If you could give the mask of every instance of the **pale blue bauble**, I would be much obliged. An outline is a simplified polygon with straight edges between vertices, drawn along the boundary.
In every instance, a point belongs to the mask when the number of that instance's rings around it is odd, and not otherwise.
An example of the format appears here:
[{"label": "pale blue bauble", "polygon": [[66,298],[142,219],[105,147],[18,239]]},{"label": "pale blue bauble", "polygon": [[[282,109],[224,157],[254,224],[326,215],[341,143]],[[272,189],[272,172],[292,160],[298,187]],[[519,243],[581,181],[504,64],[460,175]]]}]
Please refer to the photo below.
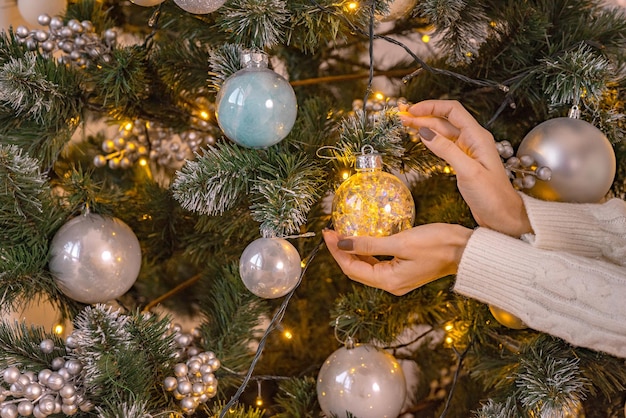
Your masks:
[{"label": "pale blue bauble", "polygon": [[297,113],[297,101],[292,86],[281,76],[268,68],[252,66],[238,71],[228,78],[221,87],[216,100],[217,105],[216,114],[218,123],[223,132],[229,139],[242,146],[255,149],[267,148],[278,143],[288,135],[294,125]]},{"label": "pale blue bauble", "polygon": [[246,288],[258,297],[270,299],[281,297],[287,294],[298,284],[302,268],[300,255],[294,246],[283,238],[260,238],[249,244],[244,250],[240,258],[239,267],[240,276]]},{"label": "pale blue bauble", "polygon": [[49,269],[57,284],[63,293],[76,301],[88,304],[103,303],[117,298],[127,292],[133,285],[138,277],[142,260],[140,243],[130,227],[118,218],[88,213],[74,218],[62,226],[52,239],[49,252]]},{"label": "pale blue bauble", "polygon": [[406,382],[403,370],[397,360],[390,353],[371,345],[365,344],[357,345],[352,348],[343,347],[337,350],[329,356],[320,369],[317,380],[317,395],[320,406],[326,416],[346,417],[348,412],[359,418],[397,418],[401,411],[405,400],[406,392]]}]

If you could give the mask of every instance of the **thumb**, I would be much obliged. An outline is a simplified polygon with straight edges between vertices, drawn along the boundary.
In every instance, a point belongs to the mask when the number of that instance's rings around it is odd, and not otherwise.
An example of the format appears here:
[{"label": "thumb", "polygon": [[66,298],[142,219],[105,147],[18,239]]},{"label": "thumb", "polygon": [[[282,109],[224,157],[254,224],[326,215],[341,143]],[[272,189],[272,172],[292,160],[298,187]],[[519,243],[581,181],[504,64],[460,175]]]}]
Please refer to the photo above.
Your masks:
[{"label": "thumb", "polygon": [[423,127],[419,129],[419,133],[425,146],[430,149],[433,153],[447,162],[458,172],[464,167],[474,161],[464,151],[459,148],[455,142],[444,136],[443,136],[428,128]]}]

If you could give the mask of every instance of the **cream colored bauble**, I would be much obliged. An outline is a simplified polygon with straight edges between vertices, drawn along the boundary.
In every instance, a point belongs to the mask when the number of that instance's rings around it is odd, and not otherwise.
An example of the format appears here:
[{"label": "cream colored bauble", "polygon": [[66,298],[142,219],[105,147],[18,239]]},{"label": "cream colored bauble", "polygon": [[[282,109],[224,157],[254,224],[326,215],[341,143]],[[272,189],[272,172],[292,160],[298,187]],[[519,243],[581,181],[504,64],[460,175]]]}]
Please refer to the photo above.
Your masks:
[{"label": "cream colored bauble", "polygon": [[38,22],[39,16],[46,14],[50,16],[64,15],[67,5],[67,0],[18,0],[18,8],[24,20],[31,26],[40,26]]},{"label": "cream colored bauble", "polygon": [[380,21],[387,22],[399,19],[407,15],[412,11],[416,4],[417,0],[391,0],[388,4],[388,12],[383,15],[376,15],[376,19]]},{"label": "cream colored bauble", "polygon": [[131,2],[140,6],[149,7],[155,6],[160,4],[164,2],[166,0],[131,0]]},{"label": "cream colored bauble", "polygon": [[6,32],[12,27],[14,32],[18,26],[27,24],[25,20],[23,19],[17,6],[17,0],[0,0],[0,30]]}]

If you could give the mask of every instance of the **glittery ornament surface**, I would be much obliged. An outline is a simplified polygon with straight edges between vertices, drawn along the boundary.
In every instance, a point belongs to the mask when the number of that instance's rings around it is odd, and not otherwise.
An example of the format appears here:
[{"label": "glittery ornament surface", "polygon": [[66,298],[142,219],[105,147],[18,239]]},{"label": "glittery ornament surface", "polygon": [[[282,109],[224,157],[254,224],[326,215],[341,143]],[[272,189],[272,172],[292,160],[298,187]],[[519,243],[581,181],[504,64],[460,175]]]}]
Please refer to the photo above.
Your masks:
[{"label": "glittery ornament surface", "polygon": [[258,67],[250,67],[238,71],[226,80],[219,92],[216,100],[217,104],[216,114],[218,123],[226,136],[237,144],[250,148],[264,148],[277,144],[289,134],[295,122],[297,114],[297,100],[292,87],[283,77],[268,68]]},{"label": "glittery ornament surface", "polygon": [[337,189],[333,202],[332,217],[334,229],[342,235],[347,236],[388,236],[412,227],[415,214],[414,202],[411,194],[407,187],[395,176],[378,169],[365,171],[360,171],[349,178]]},{"label": "glittery ornament surface", "polygon": [[225,0],[174,0],[177,5],[182,9],[190,13],[197,14],[207,14],[215,11],[222,6],[225,2]]},{"label": "glittery ornament surface", "polygon": [[355,416],[363,418],[396,418],[400,412],[405,401],[406,389],[406,383],[404,373],[397,360],[390,354],[373,346],[364,344],[350,348],[342,347],[330,355],[321,367],[317,381],[317,394],[320,407],[327,416],[346,417],[348,411]]},{"label": "glittery ornament surface", "polygon": [[49,268],[61,290],[72,299],[84,303],[103,303],[114,299],[124,294],[132,287],[139,273],[142,259],[140,245],[131,228],[119,219],[89,213],[74,218],[62,226],[55,235],[50,246]]}]

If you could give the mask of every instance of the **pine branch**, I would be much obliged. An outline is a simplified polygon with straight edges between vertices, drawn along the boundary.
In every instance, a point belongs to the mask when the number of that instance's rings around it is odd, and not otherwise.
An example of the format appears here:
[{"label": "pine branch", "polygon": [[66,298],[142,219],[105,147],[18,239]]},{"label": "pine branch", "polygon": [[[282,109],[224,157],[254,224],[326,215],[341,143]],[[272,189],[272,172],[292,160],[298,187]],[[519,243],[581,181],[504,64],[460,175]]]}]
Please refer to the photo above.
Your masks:
[{"label": "pine branch", "polygon": [[321,195],[320,187],[326,182],[324,170],[314,161],[307,161],[305,154],[286,153],[279,150],[275,153],[270,149],[268,153],[268,161],[259,167],[259,174],[253,182],[251,201],[252,218],[260,223],[261,237],[279,237],[300,232],[301,227],[306,223],[308,214],[312,206],[317,202]]},{"label": "pine branch", "polygon": [[133,120],[141,115],[140,109],[143,101],[148,97],[148,90],[146,86],[150,84],[146,66],[146,50],[140,46],[132,46],[130,47],[116,48],[111,51],[112,59],[106,61],[102,60],[96,65],[88,67],[86,71],[92,92],[89,100],[92,105],[102,108],[113,118],[120,120],[129,119]]},{"label": "pine branch", "polygon": [[255,173],[263,162],[262,153],[255,150],[243,148],[228,142],[204,149],[193,161],[188,161],[177,173],[171,187],[174,197],[184,209],[207,215],[219,215],[232,208],[242,194],[246,193],[250,188],[250,181],[255,177]]},{"label": "pine branch", "polygon": [[279,393],[276,398],[276,402],[283,412],[281,412],[275,415],[276,418],[289,418],[293,417],[308,418],[314,418],[319,416],[319,407],[316,395],[316,380],[311,377],[305,377],[300,379],[293,378],[279,382]]},{"label": "pine branch", "polygon": [[284,42],[285,32],[285,25],[289,18],[286,1],[282,0],[232,0],[217,10],[219,14],[218,26],[223,30],[230,33],[234,43],[245,45],[248,48],[257,48],[262,50]]},{"label": "pine branch", "polygon": [[469,2],[462,0],[428,0],[417,3],[416,10],[427,17],[436,28],[435,36],[441,38],[441,45],[448,60],[451,64],[463,63],[467,64],[472,61],[474,57],[478,55],[480,47],[487,38],[488,18],[481,2]]},{"label": "pine branch", "polygon": [[[207,320],[201,325],[201,330],[205,343],[205,350],[213,351],[221,361],[224,367],[237,373],[245,371],[252,356],[249,345],[255,341],[254,330],[260,327],[263,314],[267,314],[267,304],[245,289],[239,276],[238,269],[235,264],[229,264],[218,271],[201,298],[201,307]],[[238,376],[229,375],[220,368],[219,372],[227,381],[239,380]]]},{"label": "pine branch", "polygon": [[5,369],[10,366],[17,366],[24,371],[29,370],[38,372],[40,369],[49,367],[53,357],[65,355],[64,350],[57,348],[51,353],[44,353],[40,347],[40,343],[45,339],[52,339],[55,343],[55,347],[59,347],[63,346],[61,339],[57,335],[47,333],[42,327],[32,327],[25,324],[16,322],[11,324],[2,320],[0,323],[0,368]]},{"label": "pine branch", "polygon": [[564,413],[575,414],[580,407],[580,403],[585,399],[588,392],[587,387],[590,383],[581,373],[579,359],[565,356],[558,352],[558,345],[549,343],[543,346],[532,346],[521,359],[520,367],[515,376],[515,381],[518,388],[521,404],[529,410],[532,410],[540,416],[557,416]]}]

